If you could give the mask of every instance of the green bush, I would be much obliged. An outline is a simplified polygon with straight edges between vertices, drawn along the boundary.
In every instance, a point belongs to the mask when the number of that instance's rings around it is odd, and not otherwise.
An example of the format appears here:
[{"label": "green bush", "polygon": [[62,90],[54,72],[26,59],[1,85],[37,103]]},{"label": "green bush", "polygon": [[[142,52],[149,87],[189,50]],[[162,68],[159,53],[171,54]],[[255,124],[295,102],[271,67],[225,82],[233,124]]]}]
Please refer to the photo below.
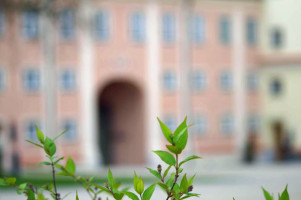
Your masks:
[{"label": "green bush", "polygon": [[[165,192],[165,196],[161,199],[172,200],[180,200],[192,197],[198,197],[199,193],[193,193],[193,181],[195,176],[187,177],[187,174],[183,174],[183,165],[188,162],[195,159],[200,159],[200,157],[195,155],[190,156],[182,160],[179,157],[186,146],[188,138],[188,130],[190,126],[187,126],[187,117],[184,120],[173,133],[170,130],[160,119],[158,119],[162,132],[168,143],[165,147],[170,151],[155,150],[154,153],[159,156],[162,161],[169,166],[163,170],[161,165],[159,164],[156,169],[147,168],[150,173],[158,180],[147,188],[144,187],[144,183],[141,177],[134,172],[133,186],[134,192],[130,192],[128,188],[121,188],[120,183],[115,180],[110,169],[108,170],[107,181],[104,185],[99,185],[93,182],[93,177],[87,178],[76,175],[76,166],[73,160],[69,156],[64,167],[59,163],[65,158],[56,156],[56,146],[55,141],[67,131],[63,132],[54,138],[45,137],[42,131],[37,126],[36,128],[37,136],[39,143],[35,143],[31,141],[26,141],[38,147],[43,149],[48,159],[47,161],[43,161],[38,165],[45,165],[50,166],[53,182],[39,187],[29,183],[17,184],[15,177],[6,177],[0,178],[0,186],[10,186],[16,188],[18,194],[26,196],[28,200],[41,200],[48,199],[43,195],[48,192],[54,200],[59,200],[63,199],[58,190],[56,182],[56,175],[71,177],[86,190],[89,195],[91,200],[100,200],[102,193],[110,194],[114,199],[119,200],[126,196],[133,200],[150,200],[157,186],[161,188]],[[289,200],[289,196],[286,188],[282,195],[279,195],[279,200]],[[266,200],[274,200],[272,196],[267,191],[263,189]],[[79,198],[76,191],[76,200],[80,199]]]}]

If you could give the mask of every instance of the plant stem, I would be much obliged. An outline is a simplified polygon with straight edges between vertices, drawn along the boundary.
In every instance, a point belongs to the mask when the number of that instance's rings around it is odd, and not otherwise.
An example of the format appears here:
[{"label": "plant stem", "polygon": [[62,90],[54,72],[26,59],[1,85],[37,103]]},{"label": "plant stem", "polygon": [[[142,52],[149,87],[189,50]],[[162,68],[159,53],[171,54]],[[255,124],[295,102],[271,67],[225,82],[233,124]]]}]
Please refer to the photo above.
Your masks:
[{"label": "plant stem", "polygon": [[178,160],[178,154],[176,154],[176,164],[175,168],[176,170],[175,179],[173,184],[170,190],[166,199],[167,200],[171,197],[173,196],[172,193],[172,191],[176,183],[179,176],[179,170],[178,172],[179,167]]},{"label": "plant stem", "polygon": [[53,184],[55,191],[55,198],[56,200],[60,200],[59,196],[58,195],[56,184],[55,175],[55,167],[53,162],[51,162],[52,170],[53,180]]}]

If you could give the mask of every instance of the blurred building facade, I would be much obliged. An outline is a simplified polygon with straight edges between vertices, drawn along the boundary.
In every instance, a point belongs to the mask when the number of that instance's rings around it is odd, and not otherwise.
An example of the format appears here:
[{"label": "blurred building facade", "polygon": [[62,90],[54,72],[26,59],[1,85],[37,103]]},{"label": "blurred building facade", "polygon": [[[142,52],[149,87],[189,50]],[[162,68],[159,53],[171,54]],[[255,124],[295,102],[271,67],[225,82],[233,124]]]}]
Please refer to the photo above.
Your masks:
[{"label": "blurred building facade", "polygon": [[[39,12],[28,9],[15,11],[3,8],[0,12],[0,120],[8,134],[13,123],[17,131],[17,147],[22,165],[34,165],[44,158],[42,151],[25,142],[25,139],[36,141],[34,124],[37,124],[51,137],[66,129],[70,131],[59,141],[58,154],[71,155],[77,162],[91,166],[102,164],[141,164],[154,161],[150,150],[161,148],[164,144],[164,139],[161,135],[156,119],[158,115],[173,131],[187,114],[190,121],[196,124],[190,131],[191,135],[189,152],[208,155],[228,155],[240,157],[249,134],[259,134],[260,108],[258,85],[258,72],[260,64],[259,28],[262,17],[262,2],[254,0],[230,1],[188,0],[166,1],[122,1],[116,0],[104,1],[100,0],[68,7],[62,7],[54,25],[54,65],[52,69],[55,75],[52,87],[56,88],[53,98],[55,102],[52,109],[46,109],[49,98],[44,80],[48,75],[49,71],[45,69],[45,52],[41,38],[41,25]],[[48,112],[53,112],[55,134],[44,129],[49,121]]]},{"label": "blurred building facade", "polygon": [[301,70],[300,66],[301,62],[300,58],[301,46],[300,34],[301,30],[295,19],[301,15],[298,9],[301,5],[301,2],[292,0],[288,1],[276,1],[268,0],[264,2],[265,13],[264,18],[264,32],[262,46],[262,62],[261,77],[262,109],[263,115],[262,122],[263,142],[267,150],[266,154],[270,158],[274,157],[278,160],[284,160],[296,158],[300,156],[301,149],[300,124],[300,117],[299,113],[300,107],[299,99],[301,94],[300,92]]}]

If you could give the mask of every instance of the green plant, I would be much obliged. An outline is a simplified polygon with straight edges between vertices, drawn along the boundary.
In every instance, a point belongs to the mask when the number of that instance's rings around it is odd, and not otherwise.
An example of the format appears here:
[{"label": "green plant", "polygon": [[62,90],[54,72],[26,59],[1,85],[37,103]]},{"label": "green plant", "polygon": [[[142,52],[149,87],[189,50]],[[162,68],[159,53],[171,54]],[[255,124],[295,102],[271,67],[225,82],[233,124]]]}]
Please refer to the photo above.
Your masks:
[{"label": "green plant", "polygon": [[[69,156],[64,166],[59,163],[65,158],[56,156],[56,146],[55,141],[67,131],[64,131],[54,138],[45,137],[42,131],[37,126],[36,129],[37,136],[39,143],[28,141],[30,143],[38,147],[43,149],[48,159],[47,161],[43,161],[38,165],[45,165],[51,167],[52,179],[52,183],[51,183],[37,187],[30,183],[16,184],[16,178],[12,177],[6,177],[0,178],[0,186],[9,186],[17,188],[17,194],[22,194],[26,196],[28,200],[42,200],[47,199],[44,193],[49,193],[52,199],[57,200],[63,199],[67,196],[61,197],[56,184],[56,175],[71,177],[86,190],[89,195],[91,200],[99,200],[103,192],[109,194],[116,200],[121,200],[126,196],[133,200],[150,200],[155,190],[157,185],[167,194],[161,199],[172,200],[181,200],[200,195],[192,192],[193,188],[193,182],[195,175],[188,178],[187,174],[183,174],[183,165],[188,162],[195,159],[200,159],[200,157],[195,155],[189,156],[182,160],[180,157],[187,144],[188,138],[188,130],[190,126],[187,125],[187,119],[186,117],[173,133],[158,117],[158,119],[162,132],[168,143],[166,147],[168,151],[159,150],[153,151],[167,165],[166,169],[162,170],[162,165],[158,164],[156,169],[147,168],[150,173],[158,180],[147,188],[144,187],[144,183],[141,177],[137,176],[136,172],[134,172],[133,188],[135,192],[130,192],[128,188],[121,188],[120,183],[116,181],[110,169],[108,170],[107,181],[104,185],[99,185],[93,182],[93,177],[87,178],[76,175],[76,166],[73,160]],[[282,195],[279,195],[279,200],[290,200],[286,188]],[[266,200],[273,200],[273,197],[263,189]],[[79,198],[76,190],[76,200],[80,199]],[[60,170],[57,174],[56,170]]]},{"label": "green plant", "polygon": [[[287,185],[284,191],[283,191],[281,195],[280,194],[279,192],[278,194],[278,200],[288,200],[290,199],[287,189]],[[262,186],[262,188],[264,195],[265,199],[268,200],[274,200],[273,194],[272,196],[269,192],[267,192]]]}]

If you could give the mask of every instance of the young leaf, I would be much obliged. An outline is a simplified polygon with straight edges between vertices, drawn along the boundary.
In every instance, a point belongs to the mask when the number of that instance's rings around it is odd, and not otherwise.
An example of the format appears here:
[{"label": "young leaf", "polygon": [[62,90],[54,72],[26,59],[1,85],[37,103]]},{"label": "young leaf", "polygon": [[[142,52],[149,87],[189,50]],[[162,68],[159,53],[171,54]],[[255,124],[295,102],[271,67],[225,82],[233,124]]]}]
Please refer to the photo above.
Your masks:
[{"label": "young leaf", "polygon": [[193,181],[196,175],[192,176],[188,181],[188,184],[189,186],[193,184]]},{"label": "young leaf", "polygon": [[150,200],[152,195],[155,189],[156,185],[157,184],[154,184],[152,185],[145,190],[142,197],[142,200]]},{"label": "young leaf", "polygon": [[167,140],[168,142],[172,144],[173,143],[172,138],[172,133],[168,127],[158,118],[157,118],[159,122],[161,129],[163,133],[163,134]]},{"label": "young leaf", "polygon": [[108,183],[111,188],[114,188],[115,184],[115,182],[111,171],[109,167],[108,176]]},{"label": "young leaf", "polygon": [[186,174],[185,174],[182,179],[180,185],[180,189],[182,193],[186,193],[189,185],[188,186],[188,182],[187,179]]},{"label": "young leaf", "polygon": [[53,139],[53,141],[54,141],[64,134],[68,132],[68,130],[66,130],[62,132]]},{"label": "young leaf", "polygon": [[155,153],[160,157],[162,161],[163,161],[169,165],[175,165],[176,163],[176,161],[173,155],[165,151],[152,151]]},{"label": "young leaf", "polygon": [[141,177],[140,177],[137,184],[137,193],[141,195],[143,193],[144,189],[144,184]]},{"label": "young leaf", "polygon": [[[187,116],[186,116],[182,123],[178,126],[174,133],[174,138],[177,140],[179,138],[180,134],[181,134],[185,133],[183,131],[187,126]],[[187,129],[186,130],[187,132]]]},{"label": "young leaf", "polygon": [[74,174],[76,170],[76,166],[74,162],[69,155],[65,168],[66,170],[73,175]]},{"label": "young leaf", "polygon": [[43,148],[45,148],[39,144],[33,142],[28,140],[25,140],[28,142],[38,147]]},{"label": "young leaf", "polygon": [[44,161],[44,162],[39,163],[39,166],[44,165],[51,165],[51,163],[49,162]]},{"label": "young leaf", "polygon": [[76,200],[79,200],[78,193],[76,190]]},{"label": "young leaf", "polygon": [[167,149],[171,152],[175,154],[180,154],[182,151],[183,150],[179,147],[172,145],[166,145]]},{"label": "young leaf", "polygon": [[171,164],[165,171],[163,175],[163,177],[164,179],[167,175],[169,171],[172,166]]},{"label": "young leaf", "polygon": [[175,145],[181,149],[183,149],[181,150],[185,149],[187,143],[188,137],[188,133],[187,131],[188,127],[187,127],[183,130],[182,131],[177,138],[174,139]]},{"label": "young leaf", "polygon": [[136,172],[133,173],[135,174],[133,183],[135,191],[138,193],[138,189],[137,188],[139,180],[138,175],[137,177]]},{"label": "young leaf", "polygon": [[268,200],[274,200],[274,199],[262,186],[262,189],[264,193],[265,199]]},{"label": "young leaf", "polygon": [[159,174],[160,173],[155,170],[148,168],[147,168],[149,171],[151,173],[155,176],[160,180],[162,179],[161,175]]},{"label": "young leaf", "polygon": [[56,146],[55,144],[50,138],[46,137],[44,144],[44,149],[46,154],[50,156],[53,156],[56,152]]},{"label": "young leaf", "polygon": [[201,159],[201,157],[193,155],[194,156],[190,156],[185,159],[181,162],[179,163],[179,167],[180,166],[185,163],[191,160],[196,159]]},{"label": "young leaf", "polygon": [[290,200],[290,199],[287,189],[287,185],[286,187],[282,194],[281,195],[279,200]]},{"label": "young leaf", "polygon": [[139,200],[139,199],[136,194],[135,194],[131,192],[125,192],[123,193],[131,199],[134,200]]},{"label": "young leaf", "polygon": [[42,131],[41,131],[37,125],[34,127],[36,127],[36,131],[37,137],[41,144],[44,144],[44,135]]}]

